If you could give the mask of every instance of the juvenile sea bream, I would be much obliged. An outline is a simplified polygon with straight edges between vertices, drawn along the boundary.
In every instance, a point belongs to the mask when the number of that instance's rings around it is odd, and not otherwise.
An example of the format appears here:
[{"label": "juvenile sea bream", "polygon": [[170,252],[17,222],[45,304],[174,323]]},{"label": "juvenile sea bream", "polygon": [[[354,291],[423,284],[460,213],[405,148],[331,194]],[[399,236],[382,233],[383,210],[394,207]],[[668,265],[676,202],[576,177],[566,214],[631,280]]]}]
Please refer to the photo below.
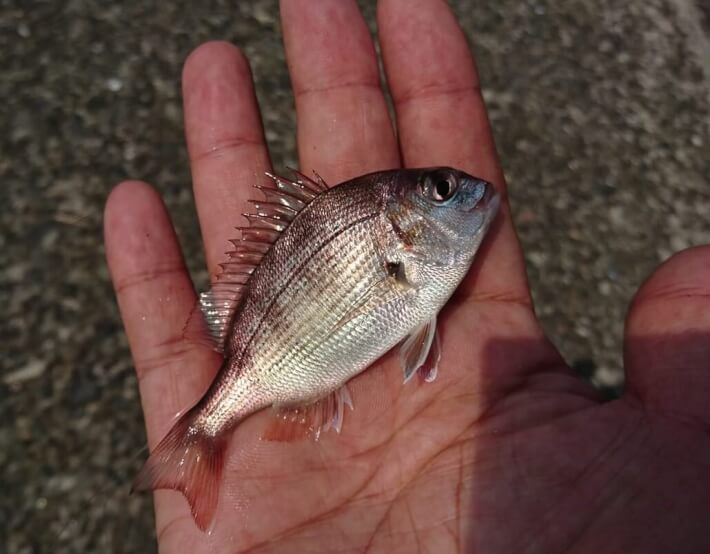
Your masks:
[{"label": "juvenile sea bream", "polygon": [[319,177],[312,180],[300,174],[295,181],[273,177],[274,187],[262,188],[265,201],[254,201],[248,227],[243,228],[212,291],[201,294],[201,308],[188,324],[187,334],[204,327],[225,359],[217,376],[198,404],[181,417],[151,455],[134,482],[134,489],[172,488],[184,492],[198,527],[206,529],[216,509],[224,455],[230,431],[242,420],[264,408],[275,406],[280,425],[271,429],[271,437],[291,439],[300,434],[318,435],[331,427],[340,433],[345,405],[353,406],[345,383],[399,343],[405,383],[419,371],[427,382],[435,379],[439,357],[435,317],[466,274],[497,210],[500,198],[491,184],[451,168],[393,170],[361,176],[329,189]]}]

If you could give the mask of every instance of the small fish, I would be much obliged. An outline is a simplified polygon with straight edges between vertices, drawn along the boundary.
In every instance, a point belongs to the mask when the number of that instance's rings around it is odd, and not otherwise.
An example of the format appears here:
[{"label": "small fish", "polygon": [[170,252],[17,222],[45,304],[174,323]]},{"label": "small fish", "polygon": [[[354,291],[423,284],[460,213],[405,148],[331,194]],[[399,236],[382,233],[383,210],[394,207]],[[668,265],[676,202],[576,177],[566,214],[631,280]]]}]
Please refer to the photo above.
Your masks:
[{"label": "small fish", "polygon": [[452,168],[427,169],[402,169],[368,174],[329,188],[317,174],[313,180],[297,172],[295,181],[272,176],[274,187],[260,187],[265,200],[252,202],[254,213],[244,215],[251,224],[244,228],[212,289],[200,296],[201,309],[194,312],[186,328],[186,337],[209,334],[212,346],[225,356],[221,369],[202,399],[182,416],[150,456],[134,482],[134,490],[169,488],[181,491],[189,502],[195,522],[204,531],[214,517],[227,441],[231,430],[246,417],[271,405],[277,412],[267,438],[286,441],[308,435],[314,437],[331,428],[340,433],[346,405],[353,409],[346,383],[399,343],[405,384],[419,371],[426,381],[435,380],[440,353],[436,333],[436,316],[462,280],[498,209],[499,196],[491,184]]}]

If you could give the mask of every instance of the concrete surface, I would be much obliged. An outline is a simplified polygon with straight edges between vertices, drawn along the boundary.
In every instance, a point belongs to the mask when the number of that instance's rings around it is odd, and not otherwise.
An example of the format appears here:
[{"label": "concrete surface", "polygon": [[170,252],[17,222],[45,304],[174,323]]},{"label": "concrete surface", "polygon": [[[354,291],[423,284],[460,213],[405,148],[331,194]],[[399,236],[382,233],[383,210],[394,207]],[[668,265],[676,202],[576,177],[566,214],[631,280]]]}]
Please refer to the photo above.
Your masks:
[{"label": "concrete surface", "polygon": [[[117,180],[131,176],[154,182],[166,197],[197,282],[206,281],[181,130],[180,65],[190,50],[205,40],[219,38],[239,43],[251,59],[276,167],[295,164],[294,116],[281,44],[276,0],[156,3],[133,0],[118,3],[92,1],[34,2],[0,1],[0,178],[0,304],[4,312],[0,335],[0,552],[155,552],[150,497],[127,495],[128,485],[143,459],[144,434],[134,374],[105,267],[101,238],[101,210],[108,191]],[[483,85],[506,172],[539,312],[555,343],[573,365],[612,395],[622,384],[620,341],[624,314],[634,290],[658,263],[688,245],[710,242],[709,67],[710,3],[706,0],[566,0],[498,0],[494,2],[456,0],[451,3],[476,48]],[[372,22],[374,2],[362,2]]]}]

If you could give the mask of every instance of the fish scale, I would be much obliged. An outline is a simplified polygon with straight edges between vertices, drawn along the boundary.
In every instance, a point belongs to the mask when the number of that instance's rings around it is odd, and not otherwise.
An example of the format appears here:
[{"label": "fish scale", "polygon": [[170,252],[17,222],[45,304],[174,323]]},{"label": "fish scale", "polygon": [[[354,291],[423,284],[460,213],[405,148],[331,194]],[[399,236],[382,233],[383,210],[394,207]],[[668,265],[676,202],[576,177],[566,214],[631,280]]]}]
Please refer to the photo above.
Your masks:
[{"label": "fish scale", "polygon": [[389,170],[366,175],[327,189],[321,179],[311,180],[300,174],[296,182],[273,176],[275,188],[261,189],[268,202],[252,202],[258,213],[246,215],[250,225],[234,243],[235,249],[211,292],[201,294],[202,315],[197,309],[187,327],[204,330],[215,349],[224,354],[224,363],[204,397],[176,423],[148,460],[133,484],[136,489],[172,488],[184,492],[198,527],[205,529],[216,510],[221,472],[229,433],[243,419],[271,405],[278,408],[266,436],[288,441],[308,435],[319,437],[323,429],[341,430],[345,405],[354,406],[345,384],[400,342],[405,383],[418,371],[430,382],[437,374],[439,340],[435,340],[436,316],[465,275],[496,212],[499,198],[492,185],[452,168]]}]

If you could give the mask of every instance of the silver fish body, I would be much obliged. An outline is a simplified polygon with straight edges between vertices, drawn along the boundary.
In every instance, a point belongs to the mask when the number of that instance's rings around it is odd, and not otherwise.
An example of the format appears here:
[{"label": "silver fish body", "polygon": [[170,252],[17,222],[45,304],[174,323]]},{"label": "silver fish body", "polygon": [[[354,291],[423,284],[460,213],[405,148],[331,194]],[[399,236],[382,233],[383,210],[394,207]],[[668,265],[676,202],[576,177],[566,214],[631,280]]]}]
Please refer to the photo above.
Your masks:
[{"label": "silver fish body", "polygon": [[[210,520],[216,501],[216,491],[209,507],[199,499],[192,484],[169,473],[170,464],[195,457],[205,465],[211,451],[223,448],[224,435],[245,417],[270,405],[297,411],[327,399],[338,430],[342,422],[342,402],[351,402],[343,385],[408,336],[403,364],[407,378],[421,366],[434,342],[435,317],[465,275],[498,207],[498,195],[490,184],[451,168],[390,170],[366,175],[314,195],[298,212],[259,261],[244,284],[229,316],[221,320],[225,363],[206,394],[165,439],[169,448],[158,447],[137,480],[138,488],[170,487],[182,490],[190,500],[198,525]],[[218,481],[220,471],[209,465],[203,470],[195,470],[203,487],[206,472]],[[316,422],[316,432],[332,423],[329,419]],[[210,448],[199,445],[212,441]]]}]

